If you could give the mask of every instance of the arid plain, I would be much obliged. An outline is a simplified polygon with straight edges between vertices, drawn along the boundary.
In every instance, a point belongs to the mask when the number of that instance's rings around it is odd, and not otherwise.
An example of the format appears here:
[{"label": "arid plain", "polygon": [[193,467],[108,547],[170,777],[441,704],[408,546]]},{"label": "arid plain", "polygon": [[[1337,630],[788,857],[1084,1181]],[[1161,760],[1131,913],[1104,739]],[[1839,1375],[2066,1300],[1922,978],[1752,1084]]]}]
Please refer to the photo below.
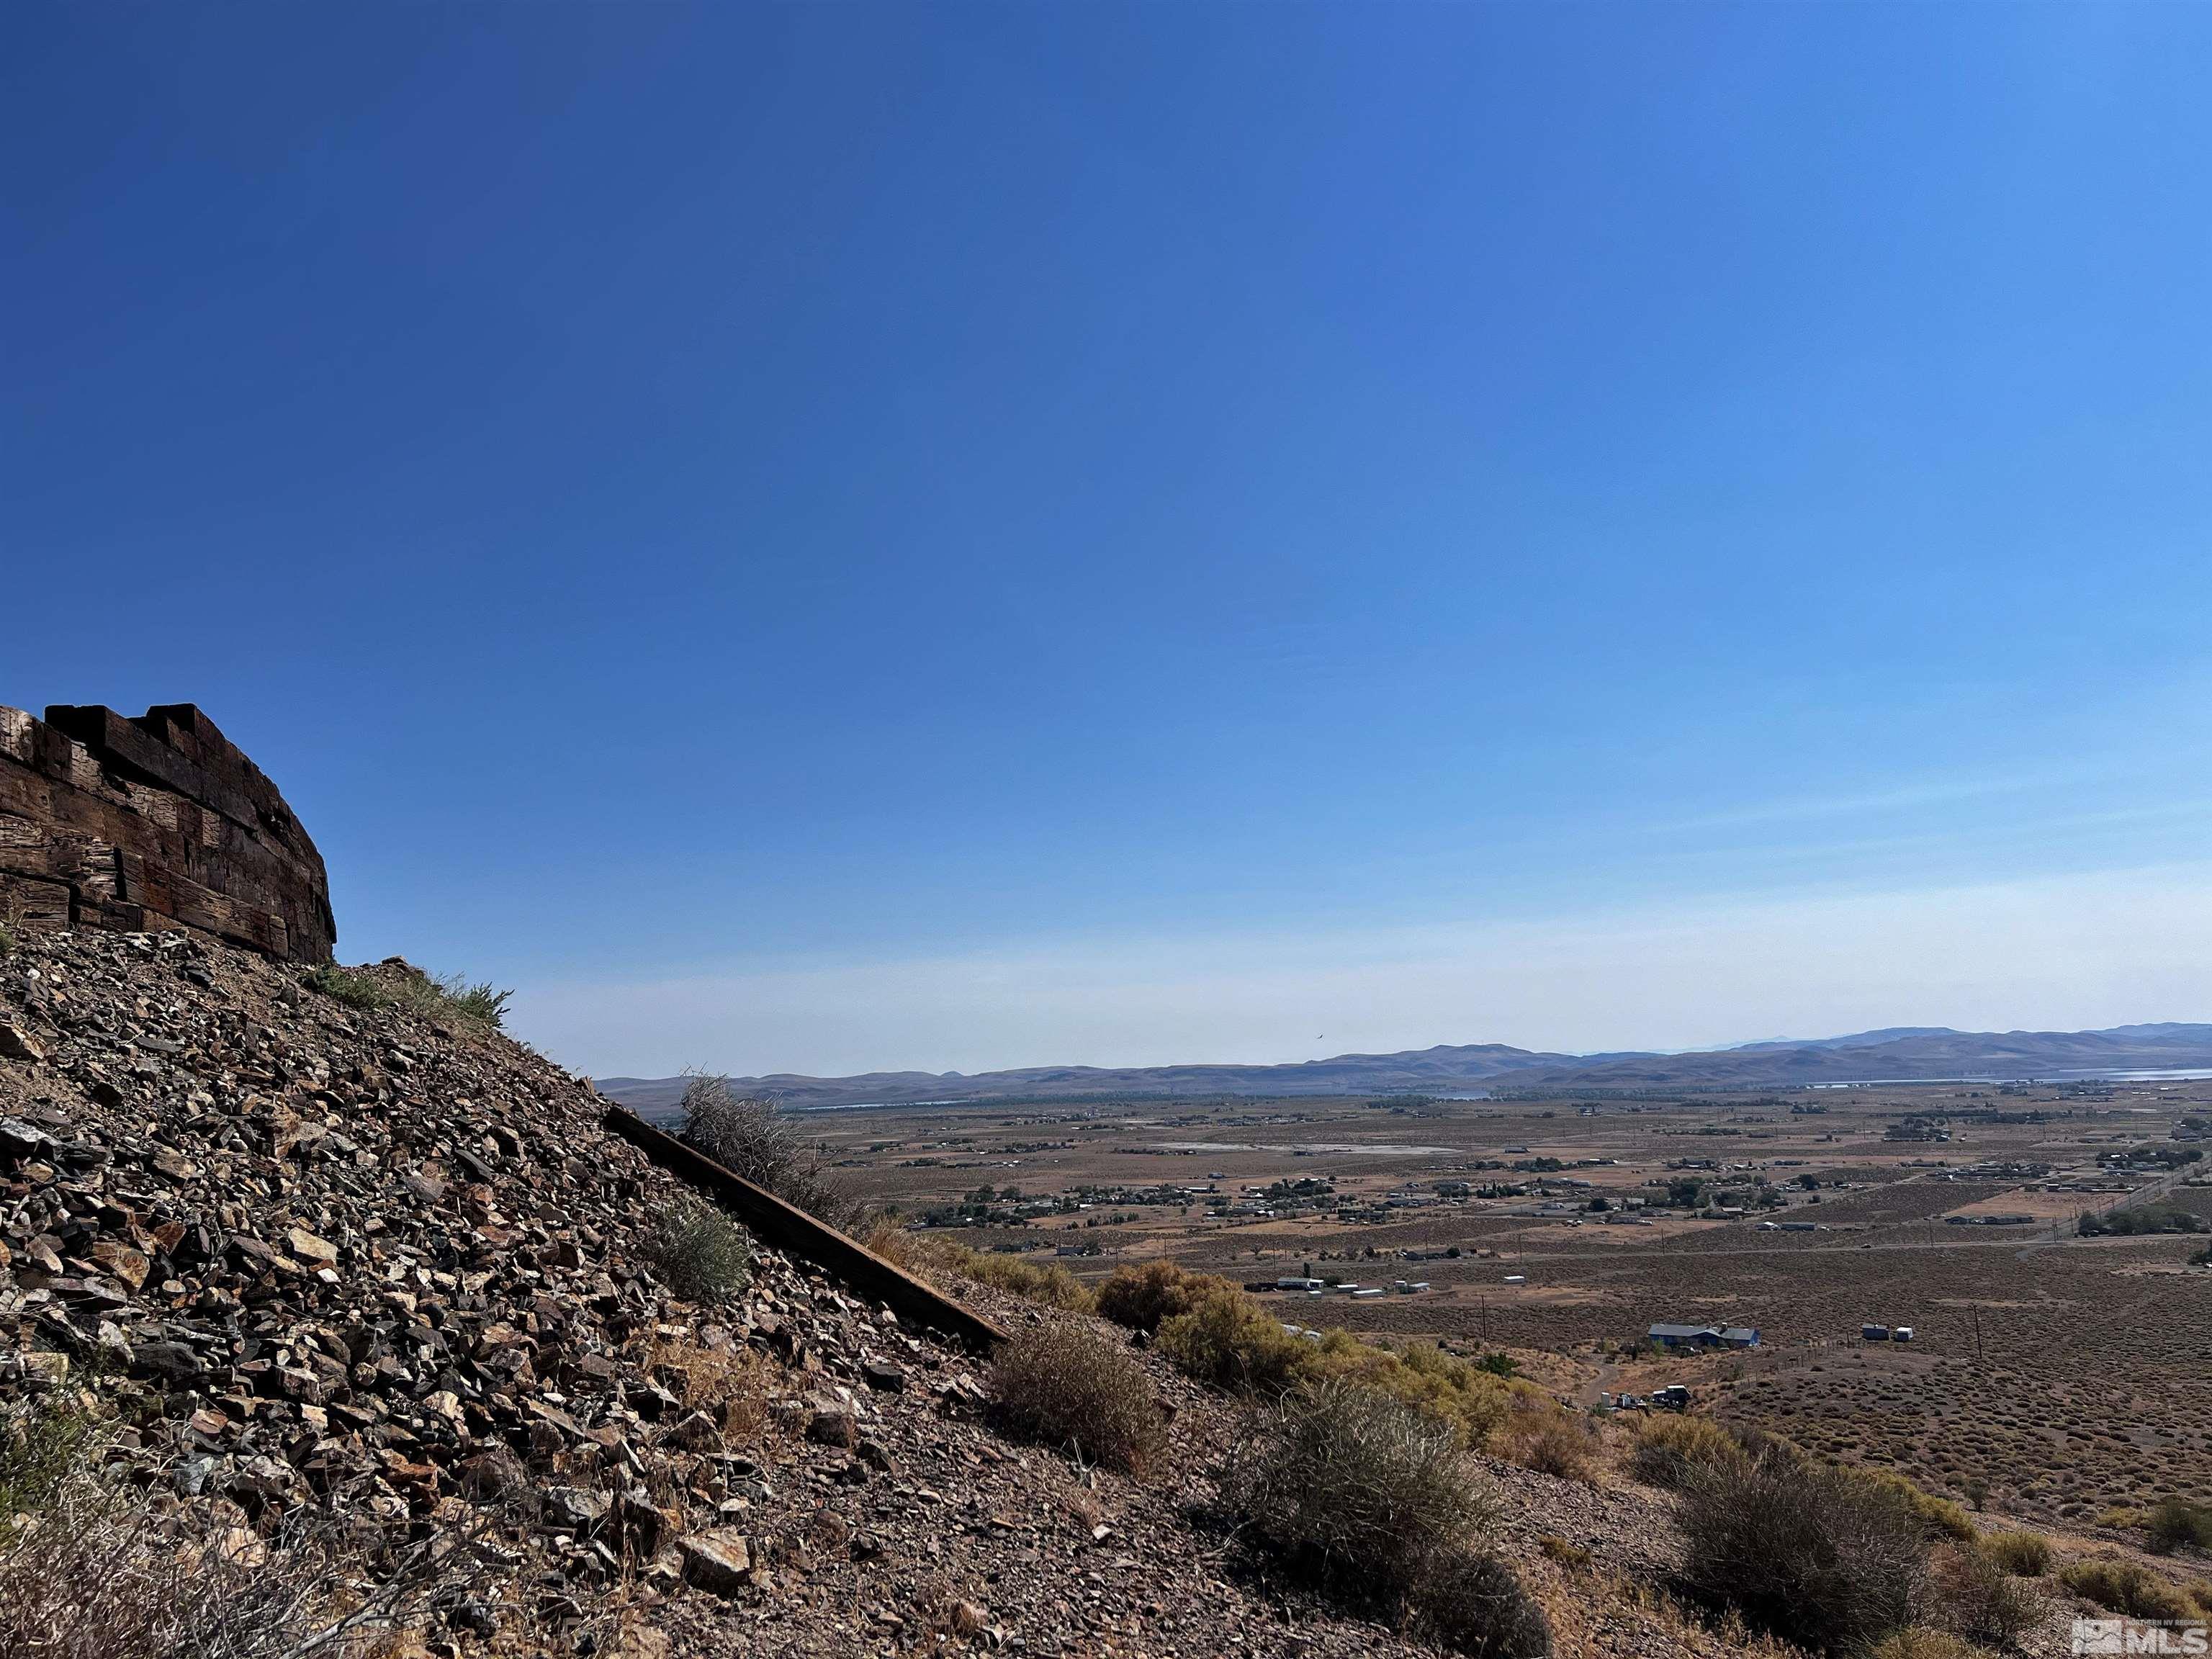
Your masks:
[{"label": "arid plain", "polygon": [[[1933,1490],[2058,1523],[2212,1486],[2212,1268],[2195,1264],[2204,1235],[2081,1236],[2081,1215],[2179,1212],[2211,1220],[2212,1081],[1876,1086],[1729,1096],[1628,1098],[1134,1101],[858,1109],[810,1115],[832,1159],[857,1192],[975,1248],[1020,1252],[1094,1280],[1120,1264],[1162,1255],[1259,1287],[1288,1277],[1340,1280],[1370,1293],[1271,1291],[1285,1322],[1513,1355],[1526,1373],[1585,1403],[1680,1382],[1717,1415],[1769,1427],[1820,1450],[1898,1468]],[[1646,1337],[1654,1323],[1757,1328],[1758,1346],[1660,1354]],[[1868,1325],[1910,1328],[1910,1341],[1866,1339]]]}]

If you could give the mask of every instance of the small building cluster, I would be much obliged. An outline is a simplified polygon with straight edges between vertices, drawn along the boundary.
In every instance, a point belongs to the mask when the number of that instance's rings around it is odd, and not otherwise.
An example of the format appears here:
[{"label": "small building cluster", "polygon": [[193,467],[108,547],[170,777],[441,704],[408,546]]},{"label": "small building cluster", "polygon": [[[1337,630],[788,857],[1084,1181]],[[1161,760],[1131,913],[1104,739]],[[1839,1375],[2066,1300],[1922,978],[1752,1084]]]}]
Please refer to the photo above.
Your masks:
[{"label": "small building cluster", "polygon": [[1757,1328],[1657,1322],[1648,1327],[1647,1340],[1662,1348],[1670,1350],[1729,1348],[1745,1349],[1759,1346],[1761,1336]]}]

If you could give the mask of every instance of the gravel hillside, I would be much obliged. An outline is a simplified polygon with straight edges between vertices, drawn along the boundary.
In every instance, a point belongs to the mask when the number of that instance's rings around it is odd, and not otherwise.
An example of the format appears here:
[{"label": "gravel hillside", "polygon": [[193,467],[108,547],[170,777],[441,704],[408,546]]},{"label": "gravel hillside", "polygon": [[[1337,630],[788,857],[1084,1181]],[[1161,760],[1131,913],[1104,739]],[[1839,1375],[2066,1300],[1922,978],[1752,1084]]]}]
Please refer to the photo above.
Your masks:
[{"label": "gravel hillside", "polygon": [[[589,1086],[504,1036],[406,1012],[359,1012],[316,988],[310,974],[191,935],[33,934],[0,958],[0,1404],[92,1392],[124,1425],[108,1455],[153,1497],[269,1535],[301,1512],[331,1516],[356,1543],[362,1580],[441,1532],[472,1538],[480,1571],[416,1624],[431,1651],[836,1654],[974,1649],[1045,1654],[1388,1654],[1416,1652],[1382,1628],[1328,1611],[1256,1567],[1203,1516],[1208,1469],[1237,1429],[1237,1411],[1143,1357],[1175,1413],[1168,1474],[1142,1486],[995,1435],[986,1414],[987,1364],[775,1252],[758,1251],[748,1287],[708,1311],[675,1301],[647,1261],[647,1238],[680,1185],[599,1125],[604,1104]],[[1639,1589],[1665,1560],[1664,1504],[1640,1489],[1601,1490],[1498,1468],[1507,1554],[1551,1612],[1563,1654],[1722,1650]],[[1592,1551],[1594,1564],[1563,1565],[1540,1546],[1547,1535]],[[1042,1316],[976,1291],[1005,1325]]]}]

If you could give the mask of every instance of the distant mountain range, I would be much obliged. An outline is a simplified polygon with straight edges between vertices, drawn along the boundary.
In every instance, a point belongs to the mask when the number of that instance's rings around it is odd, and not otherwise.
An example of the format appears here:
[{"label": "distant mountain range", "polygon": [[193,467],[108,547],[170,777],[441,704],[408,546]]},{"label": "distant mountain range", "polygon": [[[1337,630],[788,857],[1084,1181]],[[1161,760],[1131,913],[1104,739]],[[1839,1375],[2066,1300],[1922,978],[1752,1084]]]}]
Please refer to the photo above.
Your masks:
[{"label": "distant mountain range", "polygon": [[[1896,1027],[1828,1038],[1766,1040],[1724,1049],[1677,1054],[1620,1053],[1578,1055],[1530,1051],[1500,1044],[1460,1045],[1275,1065],[1180,1065],[1139,1067],[1044,1066],[974,1074],[897,1072],[830,1079],[790,1074],[732,1079],[742,1091],[771,1097],[795,1108],[1119,1097],[1183,1098],[1230,1095],[1257,1097],[1477,1094],[1493,1088],[1615,1091],[1670,1088],[1734,1090],[1845,1082],[2045,1078],[2130,1071],[2212,1069],[2212,1024],[2167,1023],[2079,1032],[1972,1033],[1940,1027]],[[680,1078],[598,1079],[599,1091],[652,1116],[672,1115],[687,1081]]]}]

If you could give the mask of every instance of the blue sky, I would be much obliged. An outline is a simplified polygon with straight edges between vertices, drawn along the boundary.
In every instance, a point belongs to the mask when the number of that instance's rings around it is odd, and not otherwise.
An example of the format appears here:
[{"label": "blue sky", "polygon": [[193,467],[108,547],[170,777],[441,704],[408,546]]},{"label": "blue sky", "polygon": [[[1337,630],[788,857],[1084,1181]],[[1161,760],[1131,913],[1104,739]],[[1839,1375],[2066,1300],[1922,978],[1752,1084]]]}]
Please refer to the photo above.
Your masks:
[{"label": "blue sky", "polygon": [[599,1073],[1301,1056],[1448,1041],[1677,1046],[1887,1023],[2081,1024],[2208,1015],[2212,293],[2212,12],[2185,7],[1250,6],[425,7],[13,8],[0,26],[0,559],[7,566],[0,702],[198,701],[282,784],[330,859],[344,957],[392,953],[516,985],[523,1033]]}]

